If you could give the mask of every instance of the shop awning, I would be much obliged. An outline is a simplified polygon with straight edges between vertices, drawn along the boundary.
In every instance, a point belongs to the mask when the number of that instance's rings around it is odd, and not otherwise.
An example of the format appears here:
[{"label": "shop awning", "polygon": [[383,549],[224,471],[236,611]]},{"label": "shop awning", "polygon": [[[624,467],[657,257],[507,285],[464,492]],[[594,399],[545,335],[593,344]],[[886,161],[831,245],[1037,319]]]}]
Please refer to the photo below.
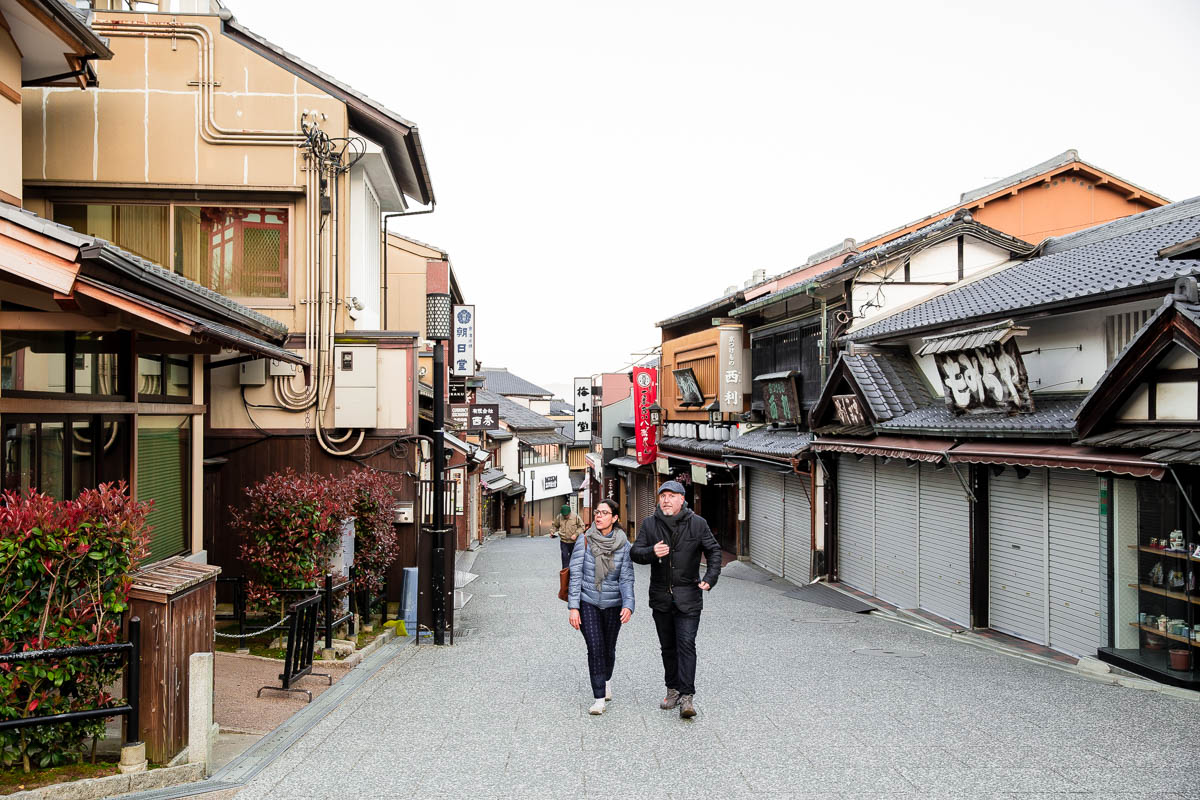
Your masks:
[{"label": "shop awning", "polygon": [[702,464],[708,466],[723,468],[729,468],[734,465],[726,461],[712,458],[706,458],[691,454],[679,453],[659,449],[659,457],[664,457],[696,464]]},{"label": "shop awning", "polygon": [[1195,464],[1200,463],[1200,431],[1186,428],[1119,428],[1101,434],[1093,435],[1081,440],[1077,444],[1081,446],[1128,448],[1150,450],[1143,458],[1153,462]]},{"label": "shop awning", "polygon": [[948,454],[951,462],[964,463],[1000,464],[1018,466],[1064,468],[1161,479],[1165,473],[1165,465],[1130,454],[1069,445],[1010,441],[991,441],[987,442],[971,442],[958,445]]},{"label": "shop awning", "polygon": [[968,350],[982,348],[992,344],[1003,343],[1014,336],[1027,334],[1028,328],[1016,326],[1013,320],[1005,321],[971,329],[941,335],[925,337],[921,346],[917,351],[917,355],[923,356],[946,352]]},{"label": "shop awning", "polygon": [[864,439],[844,438],[820,438],[812,443],[811,448],[818,451],[831,451],[892,458],[900,458],[928,462],[937,462],[942,460],[944,454],[954,446],[954,442],[950,440],[930,438],[876,436]]},{"label": "shop awning", "polygon": [[649,465],[643,465],[638,463],[636,458],[631,456],[620,456],[609,461],[608,465],[617,469],[631,470],[635,470],[651,466]]},{"label": "shop awning", "polygon": [[499,491],[505,489],[513,483],[505,474],[502,469],[494,468],[484,472],[481,476],[481,483],[483,487],[491,491]]},{"label": "shop awning", "polygon": [[503,494],[507,496],[515,496],[523,494],[527,491],[524,485],[514,482],[505,487],[502,491]]}]

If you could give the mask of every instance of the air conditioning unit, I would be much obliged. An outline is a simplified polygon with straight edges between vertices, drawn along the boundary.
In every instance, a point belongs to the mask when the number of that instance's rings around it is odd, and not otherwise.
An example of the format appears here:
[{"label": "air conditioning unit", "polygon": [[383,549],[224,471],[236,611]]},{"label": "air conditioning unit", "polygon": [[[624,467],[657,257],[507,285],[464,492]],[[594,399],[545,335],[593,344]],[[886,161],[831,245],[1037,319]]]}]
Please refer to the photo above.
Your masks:
[{"label": "air conditioning unit", "polygon": [[373,345],[348,345],[334,347],[334,427],[342,429],[370,429],[377,427],[378,413],[377,363],[377,348]]}]

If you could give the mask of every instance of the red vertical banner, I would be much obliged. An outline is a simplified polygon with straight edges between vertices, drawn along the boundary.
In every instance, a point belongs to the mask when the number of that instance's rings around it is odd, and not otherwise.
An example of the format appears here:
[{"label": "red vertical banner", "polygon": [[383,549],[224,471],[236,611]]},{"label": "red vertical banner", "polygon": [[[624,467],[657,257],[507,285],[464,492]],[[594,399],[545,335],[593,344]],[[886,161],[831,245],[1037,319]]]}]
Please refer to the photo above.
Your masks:
[{"label": "red vertical banner", "polygon": [[649,408],[657,400],[657,369],[653,367],[633,367],[634,397],[634,412],[636,443],[636,458],[638,463],[642,465],[653,463],[657,457],[657,427],[651,424]]}]

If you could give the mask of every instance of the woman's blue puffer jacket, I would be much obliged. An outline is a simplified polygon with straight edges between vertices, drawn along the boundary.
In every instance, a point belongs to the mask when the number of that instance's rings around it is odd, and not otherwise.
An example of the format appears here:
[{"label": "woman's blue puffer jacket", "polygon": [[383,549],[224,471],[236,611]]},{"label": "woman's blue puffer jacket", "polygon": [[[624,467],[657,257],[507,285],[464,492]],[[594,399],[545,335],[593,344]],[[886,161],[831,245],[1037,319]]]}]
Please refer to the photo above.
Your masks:
[{"label": "woman's blue puffer jacket", "polygon": [[570,561],[570,579],[568,589],[568,609],[579,609],[581,599],[598,608],[609,608],[617,606],[635,610],[633,564],[629,554],[630,550],[624,531],[614,528],[611,535],[619,536],[626,541],[613,554],[613,567],[607,574],[600,590],[595,587],[595,561],[591,547],[585,547],[586,533],[578,537]]}]

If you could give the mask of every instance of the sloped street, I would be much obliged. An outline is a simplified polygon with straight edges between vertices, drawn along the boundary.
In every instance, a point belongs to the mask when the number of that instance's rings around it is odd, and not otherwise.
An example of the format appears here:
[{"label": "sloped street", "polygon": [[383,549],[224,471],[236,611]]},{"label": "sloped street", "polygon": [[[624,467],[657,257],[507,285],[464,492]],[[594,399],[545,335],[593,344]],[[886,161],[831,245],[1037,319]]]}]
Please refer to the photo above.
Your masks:
[{"label": "sloped street", "polygon": [[586,714],[591,702],[582,637],[567,626],[565,605],[555,598],[558,542],[551,539],[512,538],[487,542],[474,564],[473,598],[459,614],[457,643],[451,648],[407,647],[305,735],[238,794],[238,798],[461,798],[1006,797],[1200,798],[1200,754],[1193,733],[1200,711],[1196,702],[1155,692],[1105,685],[1068,672],[970,646],[885,620],[812,605],[783,596],[784,587],[746,564],[732,563],[708,598],[698,638],[697,718],[689,723],[656,706],[663,689],[653,624],[644,603],[648,571],[638,567],[638,610],[621,635],[612,702],[602,717]]}]

